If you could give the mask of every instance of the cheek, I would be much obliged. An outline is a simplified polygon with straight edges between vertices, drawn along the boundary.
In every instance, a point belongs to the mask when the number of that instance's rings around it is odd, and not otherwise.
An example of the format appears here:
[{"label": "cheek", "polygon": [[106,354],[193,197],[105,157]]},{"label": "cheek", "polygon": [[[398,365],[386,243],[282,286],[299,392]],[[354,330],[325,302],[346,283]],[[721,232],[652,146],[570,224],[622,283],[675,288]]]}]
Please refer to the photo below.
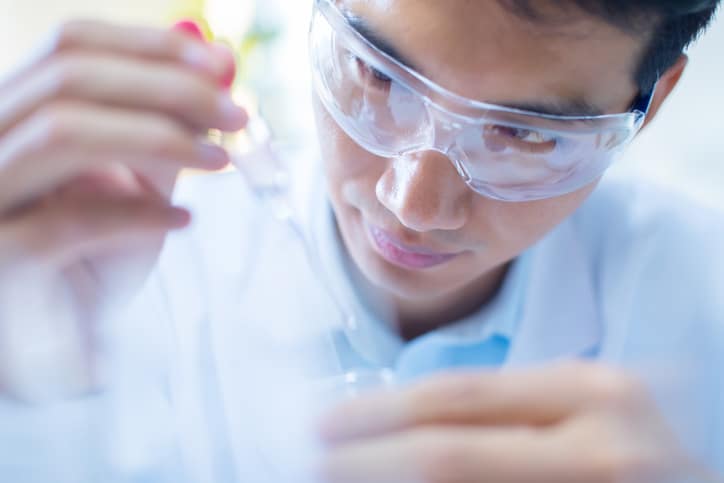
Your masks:
[{"label": "cheek", "polygon": [[483,221],[476,229],[494,234],[497,253],[505,252],[507,256],[515,256],[524,250],[544,236],[577,210],[580,205],[584,202],[595,188],[597,181],[578,191],[556,198],[531,202],[515,203],[503,202],[480,198],[476,202],[474,210],[476,219]]}]

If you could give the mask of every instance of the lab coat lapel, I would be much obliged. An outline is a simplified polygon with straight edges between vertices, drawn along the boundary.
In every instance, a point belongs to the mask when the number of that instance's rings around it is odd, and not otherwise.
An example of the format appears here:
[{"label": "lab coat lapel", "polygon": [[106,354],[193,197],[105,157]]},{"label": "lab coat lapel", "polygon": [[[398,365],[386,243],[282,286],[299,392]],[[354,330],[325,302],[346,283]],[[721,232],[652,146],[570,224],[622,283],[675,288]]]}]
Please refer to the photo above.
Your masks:
[{"label": "lab coat lapel", "polygon": [[506,366],[522,366],[562,358],[590,355],[597,349],[603,332],[597,312],[592,276],[587,255],[570,219],[558,227],[533,248],[529,280],[526,289],[525,302],[518,331],[513,340]]}]

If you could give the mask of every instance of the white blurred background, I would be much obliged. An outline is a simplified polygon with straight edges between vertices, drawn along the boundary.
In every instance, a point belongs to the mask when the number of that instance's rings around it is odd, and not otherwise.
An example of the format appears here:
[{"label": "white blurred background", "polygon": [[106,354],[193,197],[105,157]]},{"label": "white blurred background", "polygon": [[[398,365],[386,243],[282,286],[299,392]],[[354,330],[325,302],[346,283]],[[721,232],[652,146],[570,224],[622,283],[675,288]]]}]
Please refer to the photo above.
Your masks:
[{"label": "white blurred background", "polygon": [[[710,31],[690,51],[691,63],[685,78],[655,123],[648,128],[630,150],[626,158],[616,166],[614,174],[643,176],[674,188],[685,191],[702,200],[724,207],[724,74],[724,15],[720,15]],[[311,0],[256,0],[255,11],[252,0],[206,0],[206,12],[222,12],[228,29],[243,29],[254,22],[266,28],[278,29],[280,34],[273,43],[257,51],[250,74],[250,82],[258,92],[266,114],[279,132],[293,144],[311,141],[313,129],[309,101],[308,69],[306,62],[306,34]],[[161,26],[168,25],[178,16],[203,9],[204,0],[0,0],[3,14],[0,18],[0,72],[4,72],[17,62],[39,41],[44,33],[63,19],[75,16],[91,16],[120,21],[149,23]]]}]

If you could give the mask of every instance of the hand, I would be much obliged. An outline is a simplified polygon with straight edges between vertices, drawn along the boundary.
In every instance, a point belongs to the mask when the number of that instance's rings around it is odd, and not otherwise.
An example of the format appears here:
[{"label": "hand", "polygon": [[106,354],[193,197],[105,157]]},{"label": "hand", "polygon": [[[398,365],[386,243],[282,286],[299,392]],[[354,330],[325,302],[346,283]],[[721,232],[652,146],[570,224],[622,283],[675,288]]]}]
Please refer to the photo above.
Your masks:
[{"label": "hand", "polygon": [[[203,140],[210,127],[233,132],[246,124],[246,112],[233,103],[223,85],[234,65],[228,53],[181,32],[119,26],[91,21],[75,21],[61,26],[37,56],[0,83],[0,355],[0,386],[13,354],[26,348],[13,346],[13,330],[25,324],[30,312],[33,318],[68,319],[59,313],[67,309],[80,325],[94,321],[102,303],[136,288],[152,264],[168,231],[186,226],[190,213],[170,205],[169,199],[179,170],[186,168],[219,170],[229,162],[226,151]],[[41,314],[37,309],[47,305],[47,313]]]},{"label": "hand", "polygon": [[569,363],[536,370],[496,373],[471,373],[443,375],[401,391],[376,395],[344,404],[323,420],[321,431],[329,449],[321,468],[324,481],[335,482],[415,483],[544,482],[558,483],[611,482],[649,482],[680,481],[679,477],[703,477],[683,453],[641,385],[627,375],[596,365],[580,363]]}]

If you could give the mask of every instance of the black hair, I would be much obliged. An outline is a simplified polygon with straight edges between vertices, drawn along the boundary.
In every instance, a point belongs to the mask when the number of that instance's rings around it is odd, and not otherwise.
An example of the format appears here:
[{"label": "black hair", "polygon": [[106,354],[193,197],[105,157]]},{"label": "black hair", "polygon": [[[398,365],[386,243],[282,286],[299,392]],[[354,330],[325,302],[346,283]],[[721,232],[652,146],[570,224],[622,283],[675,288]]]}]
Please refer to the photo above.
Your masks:
[{"label": "black hair", "polygon": [[602,19],[628,33],[644,37],[648,42],[636,73],[635,80],[642,94],[649,94],[661,75],[674,64],[687,47],[705,30],[712,20],[719,4],[720,0],[551,0],[544,2],[537,0],[499,0],[508,8],[520,16],[535,22],[548,20],[551,15],[551,8],[560,12],[566,11],[566,7],[575,6],[581,11]]}]

